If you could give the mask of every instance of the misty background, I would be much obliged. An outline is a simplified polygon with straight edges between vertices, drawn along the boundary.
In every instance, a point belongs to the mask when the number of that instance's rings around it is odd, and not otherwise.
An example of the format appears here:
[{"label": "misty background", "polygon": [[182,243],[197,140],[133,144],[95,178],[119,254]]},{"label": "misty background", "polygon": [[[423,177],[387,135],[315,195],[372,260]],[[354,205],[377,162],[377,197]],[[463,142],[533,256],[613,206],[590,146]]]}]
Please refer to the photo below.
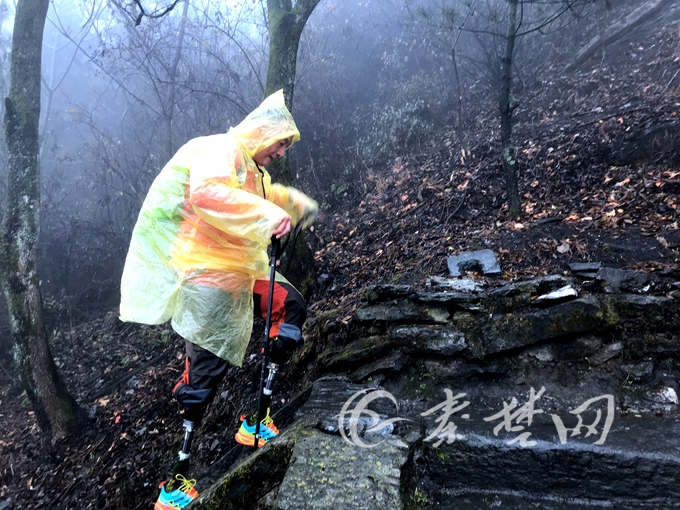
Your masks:
[{"label": "misty background", "polygon": [[[239,122],[263,99],[268,53],[266,3],[262,0],[231,1],[183,0],[165,16],[135,24],[134,4],[116,0],[104,1],[54,0],[50,7],[44,35],[40,154],[42,181],[40,274],[48,328],[81,322],[94,313],[117,309],[120,277],[132,228],[151,182],[175,151],[191,138],[225,131]],[[300,45],[293,110],[302,138],[289,152],[296,187],[318,200],[323,211],[333,212],[357,203],[374,187],[374,176],[393,171],[399,158],[459,152],[483,136],[492,151],[499,137],[498,96],[508,8],[507,0],[321,0],[305,28]],[[570,92],[554,85],[579,48],[626,12],[644,3],[638,0],[619,0],[615,5],[602,1],[542,3],[522,2],[522,37],[517,39],[513,64],[514,117],[522,120],[527,97],[542,97],[548,111],[553,100],[568,105]],[[0,91],[6,98],[9,87],[9,59],[14,2],[0,1]],[[6,354],[11,344],[4,302],[0,305],[0,355]],[[6,153],[0,145],[0,203],[6,201]]]}]

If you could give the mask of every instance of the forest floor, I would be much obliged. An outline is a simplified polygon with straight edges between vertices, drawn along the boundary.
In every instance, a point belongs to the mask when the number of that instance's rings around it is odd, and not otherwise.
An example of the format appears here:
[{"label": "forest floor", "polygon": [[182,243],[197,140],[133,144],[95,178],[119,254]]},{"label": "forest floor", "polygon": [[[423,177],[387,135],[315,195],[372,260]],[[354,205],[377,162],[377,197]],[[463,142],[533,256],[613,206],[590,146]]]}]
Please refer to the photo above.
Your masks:
[{"label": "forest floor", "polygon": [[[427,276],[446,276],[446,256],[469,250],[491,248],[498,256],[506,281],[568,270],[570,261],[599,261],[608,266],[650,271],[678,268],[680,256],[680,146],[677,116],[680,111],[680,31],[677,23],[617,42],[618,53],[608,55],[599,66],[566,78],[557,73],[538,90],[517,111],[516,137],[523,210],[518,218],[509,218],[503,204],[503,180],[499,170],[497,129],[477,127],[480,142],[462,148],[453,144],[402,159],[387,170],[368,173],[363,184],[366,192],[360,203],[346,210],[323,213],[312,234],[321,288],[310,302],[310,315],[340,307],[339,321],[347,321],[358,304],[357,290],[370,283],[389,282],[423,285]],[[0,509],[152,509],[159,482],[163,480],[180,445],[181,418],[169,392],[183,370],[183,343],[167,326],[146,327],[118,322],[115,311],[90,322],[53,332],[52,351],[70,389],[89,417],[77,438],[46,445],[28,404],[5,362],[0,379]],[[231,368],[194,444],[195,471],[199,473],[233,446],[239,415],[251,408],[258,367],[255,354],[247,354],[243,368]],[[282,377],[276,388],[281,404],[300,389]]]}]

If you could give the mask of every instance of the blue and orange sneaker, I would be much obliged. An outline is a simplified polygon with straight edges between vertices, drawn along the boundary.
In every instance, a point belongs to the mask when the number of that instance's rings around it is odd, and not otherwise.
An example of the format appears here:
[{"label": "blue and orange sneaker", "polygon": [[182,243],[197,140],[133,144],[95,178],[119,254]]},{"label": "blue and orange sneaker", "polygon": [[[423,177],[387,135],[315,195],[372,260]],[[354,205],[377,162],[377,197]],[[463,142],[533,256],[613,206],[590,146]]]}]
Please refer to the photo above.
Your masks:
[{"label": "blue and orange sneaker", "polygon": [[[254,423],[251,426],[248,422],[246,415],[240,415],[241,424],[239,429],[235,436],[236,442],[243,445],[252,447],[254,444],[254,436],[256,427]],[[261,422],[260,429],[260,437],[258,443],[258,447],[262,447],[268,442],[279,434],[279,430],[275,425],[270,415],[269,409],[267,409],[267,413],[265,417]]]},{"label": "blue and orange sneaker", "polygon": [[[159,497],[154,506],[154,510],[172,510],[185,508],[191,502],[198,497],[198,493],[194,487],[196,480],[188,480],[181,474],[177,474],[168,482],[162,482],[159,487],[161,490]],[[168,491],[166,486],[170,486]]]}]

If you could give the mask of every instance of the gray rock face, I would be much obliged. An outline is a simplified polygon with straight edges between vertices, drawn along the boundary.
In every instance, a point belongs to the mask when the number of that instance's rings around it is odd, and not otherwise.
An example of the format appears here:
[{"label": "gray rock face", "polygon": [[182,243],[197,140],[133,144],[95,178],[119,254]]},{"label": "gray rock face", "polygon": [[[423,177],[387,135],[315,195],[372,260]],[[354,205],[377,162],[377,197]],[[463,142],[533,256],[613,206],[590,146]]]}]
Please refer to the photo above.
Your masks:
[{"label": "gray rock face", "polygon": [[428,279],[428,287],[438,290],[443,290],[457,292],[478,293],[483,291],[486,286],[486,283],[474,280],[470,278],[445,278],[433,276]]},{"label": "gray rock face", "polygon": [[412,326],[408,327],[396,327],[391,330],[391,338],[397,343],[403,346],[407,352],[417,352],[423,354],[437,354],[447,356],[463,351],[468,347],[466,342],[464,333],[451,328],[445,327]]},{"label": "gray rock face", "polygon": [[601,310],[598,302],[590,297],[585,297],[555,306],[547,310],[543,310],[531,313],[524,313],[504,314],[493,318],[483,325],[481,342],[477,347],[477,356],[493,354],[533,344],[567,335],[582,334],[602,329],[604,325],[601,316]]},{"label": "gray rock face", "polygon": [[484,275],[500,275],[502,272],[497,260],[493,251],[488,249],[471,252],[466,252],[462,254],[449,257],[447,260],[450,276],[462,276],[468,271],[476,271]]},{"label": "gray rock face", "polygon": [[413,291],[412,287],[407,285],[400,285],[381,284],[377,285],[370,285],[365,288],[361,295],[362,299],[370,303],[378,301],[382,301],[393,298],[406,297],[414,292]]},{"label": "gray rock face", "polygon": [[651,287],[651,278],[648,274],[634,271],[602,267],[598,270],[596,279],[601,282],[605,291],[612,293],[619,292],[648,293]]},{"label": "gray rock face", "polygon": [[404,508],[399,491],[400,487],[401,469],[407,459],[408,445],[398,438],[390,438],[371,448],[361,448],[346,441],[338,436],[332,436],[313,430],[305,430],[298,436],[289,468],[279,490],[275,504],[277,510],[323,509],[394,510]]},{"label": "gray rock face", "polygon": [[[225,475],[197,488],[202,495],[191,507],[203,509],[395,509],[431,506],[447,510],[479,510],[497,506],[513,510],[540,508],[548,510],[611,507],[631,509],[680,508],[680,466],[678,390],[680,379],[680,301],[666,296],[680,285],[680,274],[648,275],[587,265],[571,267],[575,278],[556,275],[510,283],[495,281],[485,287],[469,279],[430,279],[425,291],[406,285],[373,285],[363,294],[364,302],[345,329],[330,315],[314,327],[296,368],[293,362],[285,368],[301,378],[314,374],[314,383],[273,417],[283,433],[257,452],[248,451],[215,465],[233,468]],[[585,281],[597,269],[598,279]]]},{"label": "gray rock face", "polygon": [[578,292],[572,286],[568,285],[538,297],[531,303],[536,306],[544,306],[550,304],[564,301],[570,299],[577,298]]},{"label": "gray rock face", "polygon": [[445,307],[438,305],[420,305],[411,301],[401,300],[395,300],[387,303],[380,303],[357,310],[355,315],[357,320],[364,323],[401,323],[406,322],[429,323],[445,323],[449,315]]},{"label": "gray rock face", "polygon": [[401,351],[397,350],[375,361],[362,366],[349,375],[350,379],[355,382],[361,382],[371,377],[378,376],[392,375],[400,372],[404,367],[408,360]]},{"label": "gray rock face", "polygon": [[596,273],[602,266],[601,262],[593,262],[581,263],[575,262],[577,263],[570,263],[569,266],[570,270],[575,273]]},{"label": "gray rock face", "polygon": [[[308,399],[295,414],[296,419],[304,422],[308,425],[331,434],[338,434],[340,425],[340,412],[347,402],[360,397],[371,389],[365,385],[353,384],[343,377],[325,377],[318,380],[313,384],[312,391]],[[357,418],[357,432],[362,435],[373,423],[374,419],[385,419],[397,411],[395,406],[389,399],[379,399],[372,404],[371,409],[375,411],[375,416],[362,415]],[[379,432],[381,437],[391,434],[393,427],[388,427]],[[349,418],[343,417],[344,426],[348,427]]]},{"label": "gray rock face", "polygon": [[388,337],[378,336],[374,336],[358,340],[347,346],[327,351],[321,355],[318,362],[326,368],[346,368],[373,361],[379,358],[390,350],[390,343]]},{"label": "gray rock face", "polygon": [[[563,445],[558,441],[540,440],[541,432],[550,433],[551,424],[532,423],[534,446],[522,448],[517,442],[511,445],[506,441],[517,434],[509,434],[502,440],[493,436],[473,433],[465,434],[450,445],[444,444],[435,450],[424,443],[422,450],[416,452],[428,483],[422,485],[422,490],[432,497],[434,491],[444,487],[439,500],[449,502],[447,508],[490,508],[487,506],[465,506],[465,494],[480,492],[503,492],[523,495],[515,505],[502,506],[510,509],[537,508],[553,508],[547,500],[546,505],[534,506],[527,503],[528,494],[549,494],[555,498],[562,498],[614,502],[614,507],[630,509],[645,508],[678,508],[677,499],[680,495],[680,487],[677,482],[677,471],[680,467],[680,458],[677,445],[672,437],[680,431],[677,424],[642,423],[633,419],[615,421],[603,446],[582,443],[570,446],[571,438]],[[584,502],[582,507],[575,502],[575,506],[554,508],[593,508]]]},{"label": "gray rock face", "polygon": [[607,345],[593,355],[589,360],[592,365],[597,366],[601,365],[606,362],[615,357],[620,355],[623,350],[624,346],[622,342],[615,342]]},{"label": "gray rock face", "polygon": [[645,361],[640,363],[623,365],[621,368],[624,370],[629,378],[636,382],[647,383],[652,382],[654,365],[652,361]]}]

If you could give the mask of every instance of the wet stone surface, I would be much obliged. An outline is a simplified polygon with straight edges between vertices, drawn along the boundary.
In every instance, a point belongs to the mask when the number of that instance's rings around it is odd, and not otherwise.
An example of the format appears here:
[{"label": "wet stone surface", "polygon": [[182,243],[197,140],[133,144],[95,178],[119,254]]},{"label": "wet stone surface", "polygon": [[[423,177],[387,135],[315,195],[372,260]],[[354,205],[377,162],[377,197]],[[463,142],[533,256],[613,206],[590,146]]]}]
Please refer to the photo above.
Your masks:
[{"label": "wet stone surface", "polygon": [[381,510],[394,510],[403,508],[399,492],[401,469],[407,459],[408,447],[404,442],[396,438],[390,438],[371,448],[360,448],[347,442],[339,436],[328,435],[315,430],[307,430],[298,437],[291,462],[277,496],[275,508],[279,510],[320,509],[338,509],[343,508]]}]

